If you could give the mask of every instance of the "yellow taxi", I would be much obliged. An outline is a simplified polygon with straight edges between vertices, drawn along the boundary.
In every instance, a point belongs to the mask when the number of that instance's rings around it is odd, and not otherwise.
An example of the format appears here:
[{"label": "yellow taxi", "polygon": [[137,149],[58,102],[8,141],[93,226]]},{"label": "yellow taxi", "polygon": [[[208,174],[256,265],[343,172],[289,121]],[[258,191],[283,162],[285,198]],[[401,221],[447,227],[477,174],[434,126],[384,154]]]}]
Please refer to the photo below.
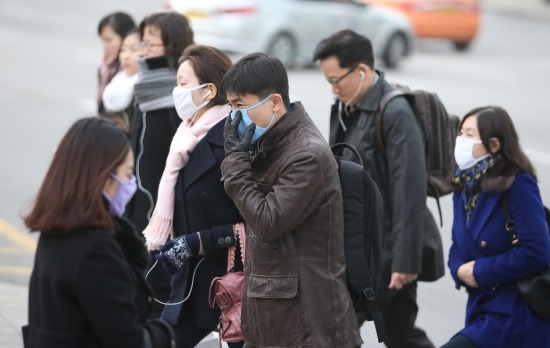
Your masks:
[{"label": "yellow taxi", "polygon": [[429,38],[446,39],[450,40],[458,51],[463,51],[467,50],[479,31],[481,12],[479,0],[361,0],[370,5],[389,7],[398,10],[404,14],[409,18],[418,38]]}]

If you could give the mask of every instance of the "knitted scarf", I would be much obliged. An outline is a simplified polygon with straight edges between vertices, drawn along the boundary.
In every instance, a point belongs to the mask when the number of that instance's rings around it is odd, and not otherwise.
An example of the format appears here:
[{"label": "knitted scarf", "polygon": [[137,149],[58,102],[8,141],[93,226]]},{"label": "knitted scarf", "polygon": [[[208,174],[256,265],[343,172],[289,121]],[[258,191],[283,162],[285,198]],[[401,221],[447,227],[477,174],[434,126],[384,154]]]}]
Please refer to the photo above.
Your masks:
[{"label": "knitted scarf", "polygon": [[497,157],[493,156],[489,156],[482,160],[470,168],[464,170],[458,169],[457,170],[452,180],[454,184],[460,187],[465,197],[465,203],[464,208],[466,215],[466,221],[468,222],[472,212],[475,207],[480,191],[480,184],[482,179],[490,168],[491,168],[497,163]]},{"label": "knitted scarf", "polygon": [[213,126],[227,116],[226,106],[222,105],[210,107],[192,126],[190,118],[181,123],[174,136],[171,144],[170,149],[166,162],[166,166],[159,184],[157,203],[150,221],[148,225],[143,232],[148,250],[156,250],[168,240],[168,237],[174,237],[173,228],[173,219],[175,200],[175,187],[180,170],[186,166],[190,155],[199,141],[204,137]]},{"label": "knitted scarf", "polygon": [[134,87],[134,92],[139,108],[142,112],[174,107],[174,103],[172,94],[173,90],[176,85],[176,71],[169,67],[165,57],[159,57],[146,59],[138,56],[137,61],[140,73],[137,81]]}]

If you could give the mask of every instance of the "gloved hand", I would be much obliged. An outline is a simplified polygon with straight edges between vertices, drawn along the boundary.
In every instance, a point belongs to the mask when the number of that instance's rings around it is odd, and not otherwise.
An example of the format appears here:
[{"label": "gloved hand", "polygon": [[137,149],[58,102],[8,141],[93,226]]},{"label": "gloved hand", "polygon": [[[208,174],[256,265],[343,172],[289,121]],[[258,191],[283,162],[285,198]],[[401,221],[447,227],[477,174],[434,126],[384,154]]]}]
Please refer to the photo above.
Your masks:
[{"label": "gloved hand", "polygon": [[237,111],[234,119],[231,119],[231,115],[228,115],[225,125],[224,134],[224,144],[225,156],[237,152],[248,152],[250,148],[251,142],[256,126],[253,122],[246,129],[243,137],[241,138],[238,131],[238,127],[242,119],[241,111]]},{"label": "gloved hand", "polygon": [[194,234],[184,235],[168,241],[160,247],[160,252],[155,257],[161,264],[168,274],[172,275],[181,270],[190,259],[192,257],[199,251],[200,243],[197,234],[193,233]]}]

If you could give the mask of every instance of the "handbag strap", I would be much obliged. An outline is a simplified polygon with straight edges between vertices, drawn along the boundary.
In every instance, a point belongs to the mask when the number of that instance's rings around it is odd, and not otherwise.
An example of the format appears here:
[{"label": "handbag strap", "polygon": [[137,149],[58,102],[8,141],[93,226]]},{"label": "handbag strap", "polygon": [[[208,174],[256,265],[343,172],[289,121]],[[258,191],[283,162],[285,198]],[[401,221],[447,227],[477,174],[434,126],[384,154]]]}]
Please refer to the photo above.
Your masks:
[{"label": "handbag strap", "polygon": [[[242,223],[238,223],[233,225],[233,230],[236,241],[236,243],[238,242],[240,247],[241,259],[244,267],[246,238],[245,235],[245,225]],[[232,272],[234,268],[236,248],[234,244],[233,246],[229,247],[228,249],[227,272]]]},{"label": "handbag strap", "polygon": [[502,206],[504,214],[506,220],[505,224],[505,228],[509,235],[511,240],[511,244],[513,248],[514,247],[518,246],[519,242],[519,241],[515,227],[515,223],[509,211],[508,206],[508,202],[506,198],[503,194],[502,199]]}]

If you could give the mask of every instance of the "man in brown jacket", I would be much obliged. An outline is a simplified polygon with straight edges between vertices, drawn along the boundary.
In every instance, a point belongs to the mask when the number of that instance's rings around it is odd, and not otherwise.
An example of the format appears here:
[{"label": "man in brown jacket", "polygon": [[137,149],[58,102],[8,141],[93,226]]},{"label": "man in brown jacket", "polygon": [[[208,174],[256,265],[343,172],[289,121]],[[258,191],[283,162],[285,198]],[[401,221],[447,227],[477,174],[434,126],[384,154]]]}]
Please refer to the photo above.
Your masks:
[{"label": "man in brown jacket", "polygon": [[225,157],[221,167],[226,192],[234,201],[247,223],[246,261],[245,270],[246,279],[242,308],[242,326],[246,347],[359,347],[362,342],[351,300],[346,285],[346,269],[343,239],[343,207],[337,164],[327,143],[301,104],[289,102],[287,72],[279,60],[260,53],[254,53],[240,59],[223,78],[222,87],[232,111],[226,122],[225,137]]}]

